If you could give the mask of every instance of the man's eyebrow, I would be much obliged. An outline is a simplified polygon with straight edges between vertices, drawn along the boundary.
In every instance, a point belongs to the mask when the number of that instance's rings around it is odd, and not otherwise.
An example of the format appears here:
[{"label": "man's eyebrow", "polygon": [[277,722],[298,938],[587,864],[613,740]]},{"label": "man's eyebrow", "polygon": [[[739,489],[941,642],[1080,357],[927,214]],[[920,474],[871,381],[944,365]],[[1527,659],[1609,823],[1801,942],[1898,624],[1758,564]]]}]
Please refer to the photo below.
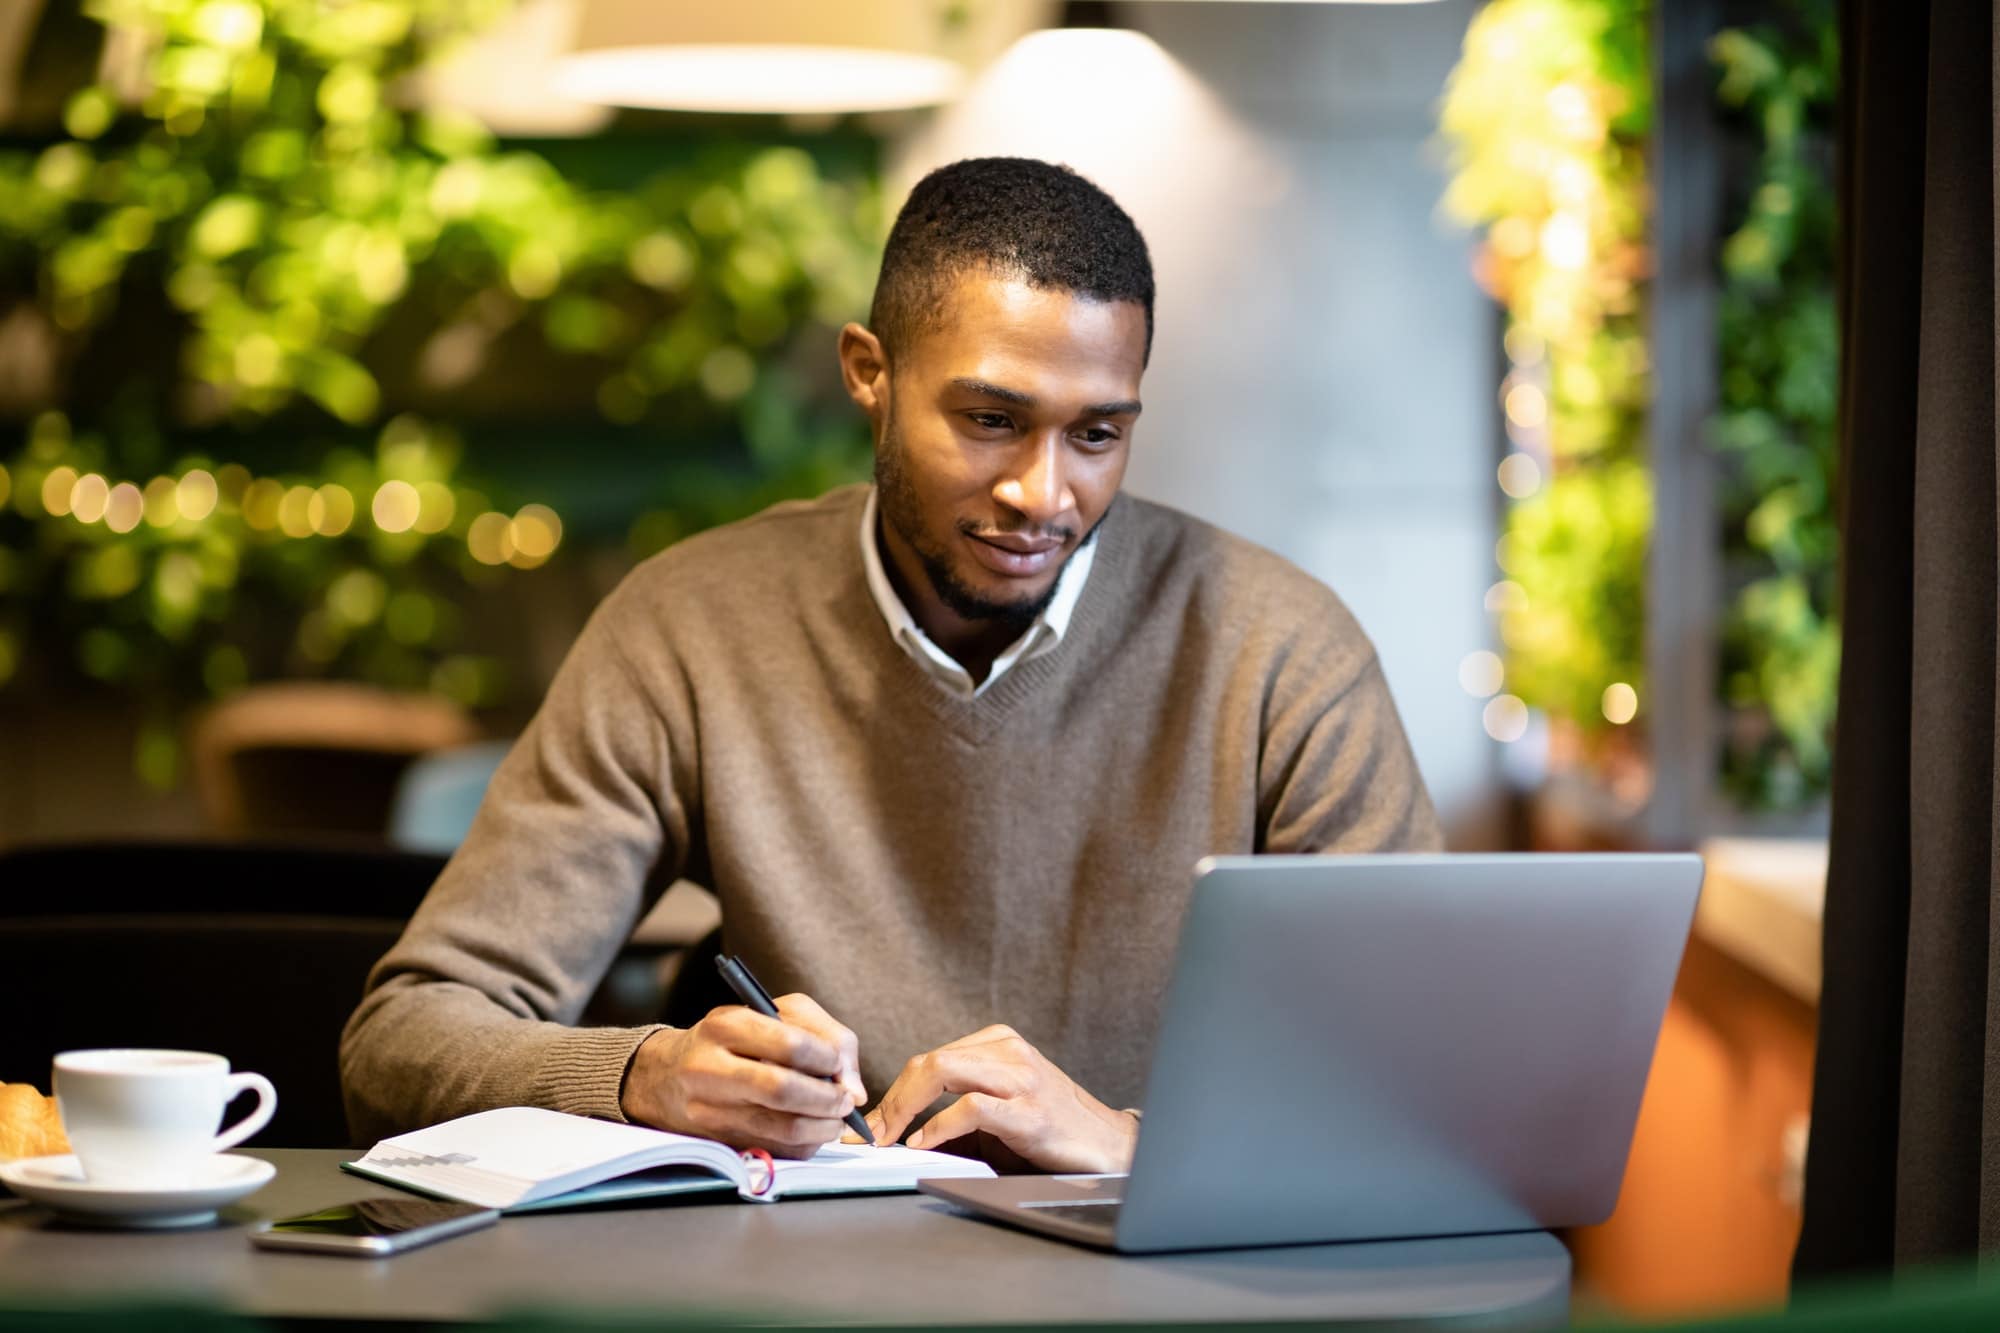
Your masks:
[{"label": "man's eyebrow", "polygon": [[[956,377],[949,382],[953,388],[1025,407],[1034,407],[1037,400],[1029,394],[972,377]],[[1080,411],[1079,416],[1104,416],[1137,415],[1141,412],[1141,403],[1135,399],[1087,405]]]},{"label": "man's eyebrow", "polygon": [[957,377],[949,381],[952,387],[1020,406],[1031,407],[1037,402],[1033,396],[1024,392],[970,377]]}]

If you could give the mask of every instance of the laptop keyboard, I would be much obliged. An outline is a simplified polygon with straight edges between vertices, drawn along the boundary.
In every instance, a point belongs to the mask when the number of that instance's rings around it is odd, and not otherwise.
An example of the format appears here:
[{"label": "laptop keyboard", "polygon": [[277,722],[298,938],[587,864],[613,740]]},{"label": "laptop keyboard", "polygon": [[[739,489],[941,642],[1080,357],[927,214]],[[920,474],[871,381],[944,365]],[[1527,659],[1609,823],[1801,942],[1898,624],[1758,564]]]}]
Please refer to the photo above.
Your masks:
[{"label": "laptop keyboard", "polygon": [[1067,1217],[1095,1226],[1114,1226],[1117,1220],[1122,1203],[1121,1199],[1075,1199],[1025,1202],[1019,1206],[1028,1209],[1060,1211]]}]

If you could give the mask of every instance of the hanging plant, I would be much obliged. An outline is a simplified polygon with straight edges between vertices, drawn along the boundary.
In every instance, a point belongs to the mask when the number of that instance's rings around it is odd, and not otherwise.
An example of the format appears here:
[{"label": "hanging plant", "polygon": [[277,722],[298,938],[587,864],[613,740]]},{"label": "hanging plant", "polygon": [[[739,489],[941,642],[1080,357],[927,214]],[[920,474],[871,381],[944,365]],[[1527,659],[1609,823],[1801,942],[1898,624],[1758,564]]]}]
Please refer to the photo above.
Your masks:
[{"label": "hanging plant", "polygon": [[1500,740],[1520,738],[1534,709],[1552,720],[1558,764],[1628,764],[1635,748],[1621,733],[1644,716],[1644,569],[1653,508],[1642,439],[1649,382],[1643,320],[1647,261],[1644,147],[1651,113],[1646,6],[1641,0],[1495,0],[1475,16],[1447,88],[1441,123],[1452,175],[1443,203],[1448,215],[1481,229],[1476,276],[1504,309],[1507,374],[1499,392],[1510,448],[1497,477],[1510,500],[1496,557],[1501,576],[1487,596],[1505,651],[1501,677],[1485,680],[1487,730]]},{"label": "hanging plant", "polygon": [[1719,683],[1728,720],[1721,763],[1725,790],[1747,809],[1798,809],[1822,799],[1829,787],[1840,646],[1836,601],[1838,541],[1833,501],[1838,393],[1839,340],[1834,282],[1836,206],[1832,185],[1838,18],[1833,0],[1792,0],[1776,23],[1721,32],[1710,43],[1726,125],[1745,149],[1750,168],[1732,190],[1733,226],[1721,248],[1722,287],[1719,314],[1720,404],[1711,435],[1725,462],[1724,563],[1730,587]]}]

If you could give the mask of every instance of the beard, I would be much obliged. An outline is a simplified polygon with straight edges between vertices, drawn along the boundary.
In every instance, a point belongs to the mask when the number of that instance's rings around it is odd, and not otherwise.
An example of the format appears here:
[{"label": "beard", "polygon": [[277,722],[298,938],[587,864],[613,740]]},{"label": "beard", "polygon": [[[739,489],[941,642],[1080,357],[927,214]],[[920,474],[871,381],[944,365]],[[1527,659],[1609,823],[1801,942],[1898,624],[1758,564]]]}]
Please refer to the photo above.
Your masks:
[{"label": "beard", "polygon": [[984,596],[958,575],[944,550],[930,540],[923,527],[923,506],[908,472],[892,406],[875,459],[875,481],[881,518],[915,551],[934,594],[955,614],[966,621],[982,622],[1013,631],[1016,637],[1027,630],[1054,598],[1060,575],[1041,594],[1005,601]]}]

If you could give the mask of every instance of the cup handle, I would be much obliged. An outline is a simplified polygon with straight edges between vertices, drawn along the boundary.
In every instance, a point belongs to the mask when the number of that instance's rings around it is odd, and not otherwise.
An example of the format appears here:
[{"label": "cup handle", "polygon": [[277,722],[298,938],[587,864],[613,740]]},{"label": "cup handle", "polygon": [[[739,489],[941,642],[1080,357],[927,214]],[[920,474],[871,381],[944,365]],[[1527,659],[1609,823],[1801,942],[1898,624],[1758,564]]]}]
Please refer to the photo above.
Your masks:
[{"label": "cup handle", "polygon": [[276,1110],[277,1096],[274,1086],[262,1075],[254,1073],[238,1073],[228,1076],[229,1102],[245,1091],[255,1091],[259,1100],[258,1105],[249,1116],[216,1136],[212,1143],[211,1151],[219,1152],[238,1144],[265,1127]]}]

